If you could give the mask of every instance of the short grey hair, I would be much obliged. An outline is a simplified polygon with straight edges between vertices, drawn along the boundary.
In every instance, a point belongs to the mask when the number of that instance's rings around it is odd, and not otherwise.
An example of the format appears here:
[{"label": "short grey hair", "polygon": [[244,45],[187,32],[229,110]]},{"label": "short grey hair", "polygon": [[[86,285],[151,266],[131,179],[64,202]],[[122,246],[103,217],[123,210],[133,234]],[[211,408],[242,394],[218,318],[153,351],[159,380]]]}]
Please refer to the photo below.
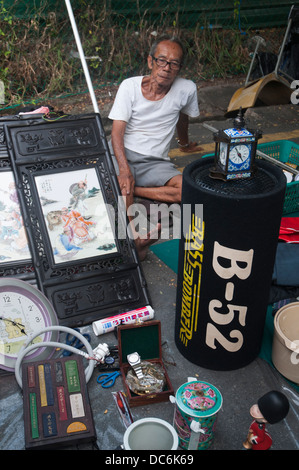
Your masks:
[{"label": "short grey hair", "polygon": [[165,34],[156,39],[151,46],[149,54],[150,56],[154,56],[156,52],[156,50],[159,44],[164,41],[168,41],[173,42],[179,45],[182,51],[182,58],[181,63],[183,63],[185,55],[185,52],[184,47],[181,41],[178,37],[173,35],[173,36]]}]

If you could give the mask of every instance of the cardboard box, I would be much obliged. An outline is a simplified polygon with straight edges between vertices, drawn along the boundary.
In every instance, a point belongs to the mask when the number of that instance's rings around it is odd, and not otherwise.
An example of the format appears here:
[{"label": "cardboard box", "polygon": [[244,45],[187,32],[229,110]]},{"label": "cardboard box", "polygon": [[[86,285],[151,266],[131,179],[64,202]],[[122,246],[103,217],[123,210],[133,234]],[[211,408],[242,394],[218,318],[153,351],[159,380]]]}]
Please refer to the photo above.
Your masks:
[{"label": "cardboard box", "polygon": [[[120,368],[127,398],[130,406],[136,406],[167,401],[169,400],[169,396],[174,394],[173,388],[162,360],[161,335],[161,322],[156,320],[136,324],[122,325],[118,327],[118,341]],[[138,352],[141,357],[141,361],[145,361],[158,364],[162,368],[165,375],[166,384],[163,390],[158,393],[138,395],[130,390],[126,382],[126,375],[131,367],[127,361],[127,355],[134,352]]]}]

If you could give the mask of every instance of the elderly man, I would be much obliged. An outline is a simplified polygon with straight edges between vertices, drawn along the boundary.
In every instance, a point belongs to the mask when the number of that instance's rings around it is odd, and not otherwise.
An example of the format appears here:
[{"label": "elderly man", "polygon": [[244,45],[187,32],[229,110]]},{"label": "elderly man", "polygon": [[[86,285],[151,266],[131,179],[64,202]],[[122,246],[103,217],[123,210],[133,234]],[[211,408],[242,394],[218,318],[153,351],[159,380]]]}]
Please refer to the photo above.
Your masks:
[{"label": "elderly man", "polygon": [[[191,81],[178,77],[183,63],[184,50],[180,41],[176,37],[162,36],[153,45],[147,58],[150,75],[127,78],[121,83],[109,116],[113,121],[110,146],[110,150],[115,159],[119,183],[122,195],[126,197],[126,206],[129,207],[133,202],[134,196],[156,201],[170,203],[180,203],[181,199],[182,175],[170,161],[168,154],[172,137],[176,129],[181,150],[189,152],[196,150],[196,143],[189,143],[188,134],[189,117],[195,117],[199,115],[196,85]],[[150,234],[147,238],[142,240],[136,240],[137,250],[142,252],[152,241]]]}]

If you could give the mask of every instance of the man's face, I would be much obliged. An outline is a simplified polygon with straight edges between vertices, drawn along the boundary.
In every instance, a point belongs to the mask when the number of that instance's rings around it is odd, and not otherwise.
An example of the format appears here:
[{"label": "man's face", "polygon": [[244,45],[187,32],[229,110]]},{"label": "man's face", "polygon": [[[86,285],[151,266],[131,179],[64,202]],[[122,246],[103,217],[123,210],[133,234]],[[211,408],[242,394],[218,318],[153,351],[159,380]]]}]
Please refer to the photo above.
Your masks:
[{"label": "man's face", "polygon": [[[162,67],[158,66],[155,60],[150,56],[148,58],[148,65],[151,71],[151,75],[159,84],[164,85],[170,86],[173,82],[177,75],[180,69],[175,70],[170,67],[170,64],[166,64],[166,66]],[[159,43],[155,52],[154,57],[159,59],[163,59],[169,62],[175,62],[180,64],[182,60],[183,53],[181,47],[176,43],[167,40]]]}]

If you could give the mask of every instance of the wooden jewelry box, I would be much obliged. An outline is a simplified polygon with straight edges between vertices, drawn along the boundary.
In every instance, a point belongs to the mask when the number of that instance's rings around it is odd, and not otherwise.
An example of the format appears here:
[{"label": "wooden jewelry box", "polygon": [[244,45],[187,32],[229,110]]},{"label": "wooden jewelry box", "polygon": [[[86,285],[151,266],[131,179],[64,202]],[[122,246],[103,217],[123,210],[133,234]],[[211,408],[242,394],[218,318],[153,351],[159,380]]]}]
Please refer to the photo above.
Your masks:
[{"label": "wooden jewelry box", "polygon": [[[118,326],[118,344],[119,352],[120,370],[125,388],[125,392],[130,406],[136,406],[167,401],[169,400],[169,396],[174,394],[174,390],[162,360],[161,335],[161,322],[156,320],[136,324],[122,325]],[[157,364],[163,371],[165,378],[165,384],[162,391],[155,393],[144,393],[140,395],[130,390],[126,380],[127,374],[131,368],[127,360],[127,355],[138,351],[141,358],[141,362],[145,361],[153,364]]]}]

